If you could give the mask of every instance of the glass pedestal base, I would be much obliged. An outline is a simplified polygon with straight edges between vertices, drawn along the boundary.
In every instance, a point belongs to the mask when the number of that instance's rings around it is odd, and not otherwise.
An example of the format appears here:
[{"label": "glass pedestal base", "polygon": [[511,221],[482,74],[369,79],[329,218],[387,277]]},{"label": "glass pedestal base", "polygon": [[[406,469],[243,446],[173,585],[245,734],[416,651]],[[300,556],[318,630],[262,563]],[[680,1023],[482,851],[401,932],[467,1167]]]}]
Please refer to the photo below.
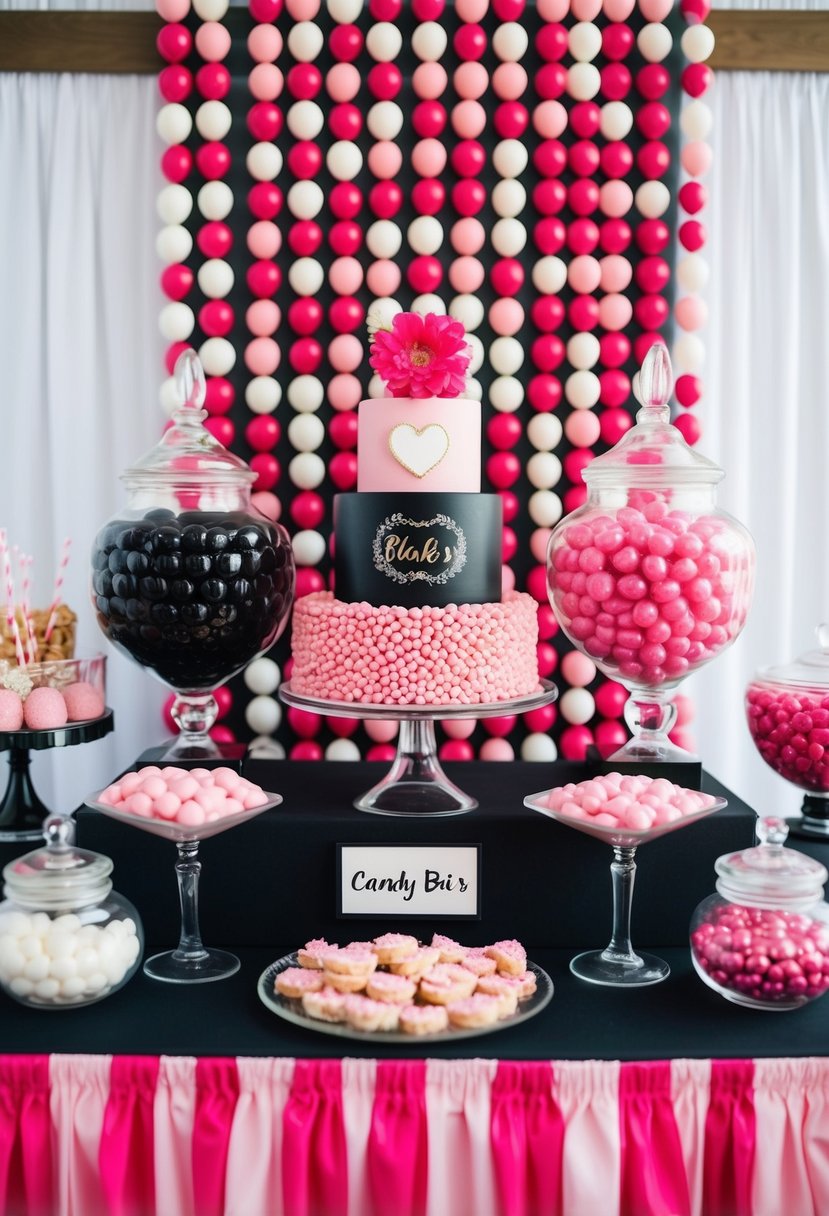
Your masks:
[{"label": "glass pedestal base", "polygon": [[157,954],[146,960],[143,966],[144,973],[151,978],[170,983],[203,983],[222,980],[236,973],[240,968],[240,961],[233,953],[212,949],[206,949],[194,957],[190,957],[176,949]]},{"label": "glass pedestal base", "polygon": [[433,817],[463,814],[478,807],[477,801],[458,788],[444,773],[438,757],[434,726],[436,720],[455,718],[477,719],[523,713],[547,704],[557,697],[557,687],[548,680],[540,680],[538,691],[521,698],[491,704],[418,706],[412,705],[382,705],[331,701],[295,693],[289,681],[280,687],[279,696],[288,705],[326,716],[359,719],[389,719],[399,722],[397,753],[391,768],[382,781],[354,801],[355,808],[370,813],[397,816]]},{"label": "glass pedestal base", "polygon": [[648,986],[663,982],[670,974],[669,964],[656,956],[645,953],[634,953],[631,957],[617,956],[606,950],[585,952],[574,957],[570,963],[570,971],[580,979],[597,985],[631,987]]}]

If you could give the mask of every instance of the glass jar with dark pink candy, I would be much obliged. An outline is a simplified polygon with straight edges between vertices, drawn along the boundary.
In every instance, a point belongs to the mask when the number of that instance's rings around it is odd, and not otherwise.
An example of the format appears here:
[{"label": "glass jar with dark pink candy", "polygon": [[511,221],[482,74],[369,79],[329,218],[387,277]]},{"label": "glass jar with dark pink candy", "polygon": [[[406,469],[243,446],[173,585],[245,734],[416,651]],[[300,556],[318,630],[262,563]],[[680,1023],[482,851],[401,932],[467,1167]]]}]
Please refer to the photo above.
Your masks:
[{"label": "glass jar with dark pink candy", "polygon": [[755,551],[749,531],[716,504],[716,487],[725,474],[714,462],[692,449],[670,421],[671,367],[667,351],[660,343],[651,348],[641,369],[639,395],[642,403],[635,424],[611,450],[592,461],[582,473],[588,489],[587,503],[563,519],[552,532],[547,553],[548,595],[557,620],[576,648],[588,655],[603,672],[632,692],[624,714],[634,737],[610,759],[640,761],[688,760],[690,756],[668,739],[676,714],[672,699],[677,686],[688,675],[720,655],[742,632],[753,594]]},{"label": "glass jar with dark pink candy", "polygon": [[803,654],[795,662],[759,670],[746,688],[745,705],[749,730],[759,754],[775,772],[805,792],[802,821],[797,825],[798,834],[829,837],[829,624],[818,627],[819,648]]},{"label": "glass jar with dark pink candy", "polygon": [[691,951],[694,968],[706,984],[728,1000],[750,1008],[783,1011],[798,1008],[822,995],[829,987],[829,907],[823,900],[823,887],[829,875],[821,863],[797,851],[784,847],[788,831],[785,820],[770,817],[757,822],[758,846],[719,857],[715,864],[717,893],[704,900],[693,914],[690,932]]},{"label": "glass jar with dark pink candy", "polygon": [[208,733],[218,713],[213,691],[274,643],[287,623],[294,596],[295,568],[290,537],[283,526],[264,517],[251,503],[251,487],[256,477],[246,463],[223,447],[204,426],[205,379],[196,353],[186,350],[176,363],[176,384],[181,402],[160,442],[121,476],[129,493],[127,506],[100,528],[92,547],[91,595],[99,627],[115,647],[170,686],[176,693],[172,714],[181,732],[169,755],[170,759],[216,756],[217,750]]}]

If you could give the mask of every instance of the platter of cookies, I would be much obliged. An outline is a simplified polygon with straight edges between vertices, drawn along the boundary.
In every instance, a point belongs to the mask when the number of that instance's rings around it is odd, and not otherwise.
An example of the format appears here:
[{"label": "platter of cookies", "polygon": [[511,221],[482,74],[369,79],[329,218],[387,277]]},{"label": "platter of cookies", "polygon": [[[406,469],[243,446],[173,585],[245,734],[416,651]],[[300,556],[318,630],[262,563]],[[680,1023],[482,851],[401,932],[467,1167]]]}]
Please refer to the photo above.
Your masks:
[{"label": "platter of cookies", "polygon": [[342,947],[318,938],[271,964],[258,979],[258,995],[268,1009],[290,1022],[326,1034],[392,1043],[450,1041],[501,1030],[526,1020],[541,1011],[553,997],[553,985],[547,973],[527,959],[523,945],[510,939],[482,947],[468,947],[437,933],[427,946],[408,934],[386,933],[370,941],[352,942]]}]

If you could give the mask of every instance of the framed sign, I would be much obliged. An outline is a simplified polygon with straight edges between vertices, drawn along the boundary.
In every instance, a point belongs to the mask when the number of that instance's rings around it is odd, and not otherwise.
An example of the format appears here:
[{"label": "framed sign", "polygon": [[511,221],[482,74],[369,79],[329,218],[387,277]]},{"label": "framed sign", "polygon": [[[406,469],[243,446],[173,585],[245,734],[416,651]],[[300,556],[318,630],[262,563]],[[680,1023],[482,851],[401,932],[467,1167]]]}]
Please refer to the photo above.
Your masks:
[{"label": "framed sign", "polygon": [[454,845],[424,844],[393,845],[369,843],[350,844],[341,842],[337,847],[337,918],[386,918],[409,917],[421,919],[481,919],[481,844]]}]

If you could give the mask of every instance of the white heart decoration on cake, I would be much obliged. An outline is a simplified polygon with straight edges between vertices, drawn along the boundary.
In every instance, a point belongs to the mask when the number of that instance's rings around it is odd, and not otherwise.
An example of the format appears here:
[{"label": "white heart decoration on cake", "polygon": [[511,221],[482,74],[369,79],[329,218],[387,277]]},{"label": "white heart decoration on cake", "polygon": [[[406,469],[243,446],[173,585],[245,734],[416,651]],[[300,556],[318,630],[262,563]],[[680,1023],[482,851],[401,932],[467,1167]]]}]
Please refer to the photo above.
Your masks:
[{"label": "white heart decoration on cake", "polygon": [[418,478],[423,477],[440,464],[449,449],[450,443],[449,435],[442,425],[433,423],[419,429],[408,423],[402,423],[395,426],[389,434],[389,448],[394,459],[405,469]]}]

